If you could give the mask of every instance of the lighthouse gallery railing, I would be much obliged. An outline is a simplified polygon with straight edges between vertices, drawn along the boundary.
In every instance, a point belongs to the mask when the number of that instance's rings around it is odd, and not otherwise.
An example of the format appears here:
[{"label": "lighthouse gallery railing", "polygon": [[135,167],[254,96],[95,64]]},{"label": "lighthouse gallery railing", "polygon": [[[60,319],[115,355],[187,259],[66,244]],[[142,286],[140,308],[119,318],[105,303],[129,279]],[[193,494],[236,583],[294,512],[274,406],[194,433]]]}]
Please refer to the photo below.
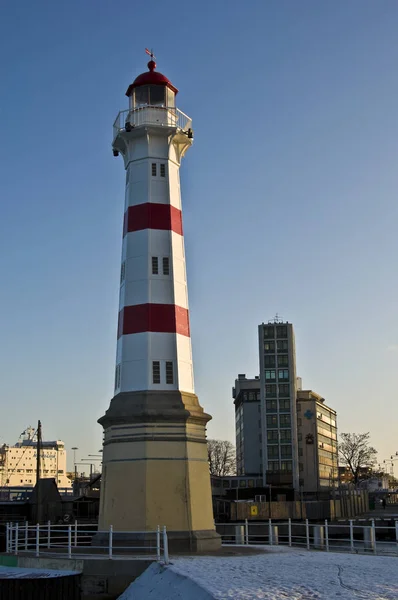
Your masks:
[{"label": "lighthouse gallery railing", "polygon": [[120,131],[126,130],[126,122],[128,128],[132,128],[144,125],[151,125],[167,127],[175,127],[184,131],[190,128],[192,124],[192,119],[178,109],[170,107],[164,107],[148,105],[134,109],[129,109],[119,112],[115,120],[113,127],[113,139],[115,139]]}]

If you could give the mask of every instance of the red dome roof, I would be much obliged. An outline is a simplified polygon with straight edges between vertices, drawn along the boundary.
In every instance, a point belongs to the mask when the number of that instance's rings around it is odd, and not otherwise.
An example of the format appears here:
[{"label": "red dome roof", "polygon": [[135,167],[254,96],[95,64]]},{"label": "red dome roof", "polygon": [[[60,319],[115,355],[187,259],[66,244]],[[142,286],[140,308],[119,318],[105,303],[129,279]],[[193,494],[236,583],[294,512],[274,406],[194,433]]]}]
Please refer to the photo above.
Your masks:
[{"label": "red dome roof", "polygon": [[126,96],[131,96],[133,88],[145,85],[161,85],[169,87],[176,95],[178,93],[178,89],[174,87],[168,78],[164,75],[154,70],[156,67],[156,63],[152,60],[148,62],[148,67],[149,71],[144,73],[140,74],[128,88],[126,92]]}]

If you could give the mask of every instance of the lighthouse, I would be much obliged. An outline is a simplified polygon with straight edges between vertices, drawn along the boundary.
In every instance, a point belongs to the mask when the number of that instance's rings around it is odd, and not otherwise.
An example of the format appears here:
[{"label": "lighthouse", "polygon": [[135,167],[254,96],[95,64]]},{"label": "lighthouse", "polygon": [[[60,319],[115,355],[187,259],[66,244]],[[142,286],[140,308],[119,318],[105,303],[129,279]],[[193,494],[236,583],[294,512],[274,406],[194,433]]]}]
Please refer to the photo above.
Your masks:
[{"label": "lighthouse", "polygon": [[149,534],[132,532],[153,532],[159,526],[166,526],[171,550],[200,551],[219,548],[221,542],[214,525],[206,439],[206,424],[211,418],[202,408],[195,393],[191,344],[179,169],[183,156],[193,143],[192,120],[176,107],[177,88],[158,70],[152,54],[148,70],[137,77],[127,90],[129,108],[118,113],[113,130],[113,155],[123,157],[126,176],[114,394],[109,408],[99,422],[104,427],[103,466],[100,505],[99,532],[113,526],[114,538],[149,539]]}]

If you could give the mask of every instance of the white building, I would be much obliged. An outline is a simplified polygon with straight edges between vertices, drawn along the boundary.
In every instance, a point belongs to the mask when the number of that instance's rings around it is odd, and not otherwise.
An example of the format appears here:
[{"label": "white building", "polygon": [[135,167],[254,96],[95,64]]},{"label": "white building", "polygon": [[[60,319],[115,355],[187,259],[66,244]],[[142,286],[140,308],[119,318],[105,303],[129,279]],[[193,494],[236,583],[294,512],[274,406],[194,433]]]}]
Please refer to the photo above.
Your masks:
[{"label": "white building", "polygon": [[[36,484],[36,472],[37,458],[36,441],[33,427],[28,427],[19,440],[14,446],[9,446],[5,444],[0,447],[0,487],[15,487],[17,486],[32,487]],[[71,487],[71,481],[66,475],[66,452],[64,442],[58,440],[54,441],[42,441],[40,478],[54,478],[60,488]]]}]

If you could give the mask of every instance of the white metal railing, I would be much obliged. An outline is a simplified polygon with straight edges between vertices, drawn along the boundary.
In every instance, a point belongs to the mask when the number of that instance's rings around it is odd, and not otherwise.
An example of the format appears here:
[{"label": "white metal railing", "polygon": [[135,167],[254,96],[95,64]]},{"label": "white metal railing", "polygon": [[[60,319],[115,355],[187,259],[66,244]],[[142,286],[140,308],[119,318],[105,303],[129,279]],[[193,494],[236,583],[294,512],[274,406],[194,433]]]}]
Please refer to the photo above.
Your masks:
[{"label": "white metal railing", "polygon": [[[133,545],[122,544],[120,538],[115,545],[113,525],[110,525],[109,530],[103,531],[93,528],[87,529],[87,525],[80,525],[76,522],[69,525],[54,525],[49,522],[44,525],[14,522],[6,524],[6,552],[15,555],[26,553],[33,554],[37,557],[44,555],[58,556],[66,553],[68,558],[91,555],[104,555],[111,559],[118,555],[128,556],[130,554],[137,558],[141,556],[147,558],[152,557],[158,561],[169,565],[168,540],[166,526],[161,529],[159,525],[156,530],[152,531],[117,532],[117,534],[124,534],[128,540],[128,534],[146,535],[146,543]],[[98,534],[103,534],[104,544],[96,545],[93,539]]]},{"label": "white metal railing", "polygon": [[115,120],[113,127],[113,138],[114,140],[120,131],[126,131],[126,122],[129,129],[144,125],[153,125],[174,127],[185,131],[192,127],[192,119],[177,108],[154,106],[149,105],[133,109],[128,109],[119,112]]},{"label": "white metal railing", "polygon": [[270,519],[266,522],[247,521],[247,519],[243,522],[231,523],[217,523],[216,528],[222,539],[223,544],[254,545],[283,545],[304,547],[308,550],[338,551],[356,553],[371,553],[381,555],[398,555],[398,519],[393,526],[387,526],[376,523],[375,519],[370,520],[370,525],[359,524],[352,519],[345,524],[325,521],[317,524],[310,523],[308,519],[304,521],[274,521]]}]

